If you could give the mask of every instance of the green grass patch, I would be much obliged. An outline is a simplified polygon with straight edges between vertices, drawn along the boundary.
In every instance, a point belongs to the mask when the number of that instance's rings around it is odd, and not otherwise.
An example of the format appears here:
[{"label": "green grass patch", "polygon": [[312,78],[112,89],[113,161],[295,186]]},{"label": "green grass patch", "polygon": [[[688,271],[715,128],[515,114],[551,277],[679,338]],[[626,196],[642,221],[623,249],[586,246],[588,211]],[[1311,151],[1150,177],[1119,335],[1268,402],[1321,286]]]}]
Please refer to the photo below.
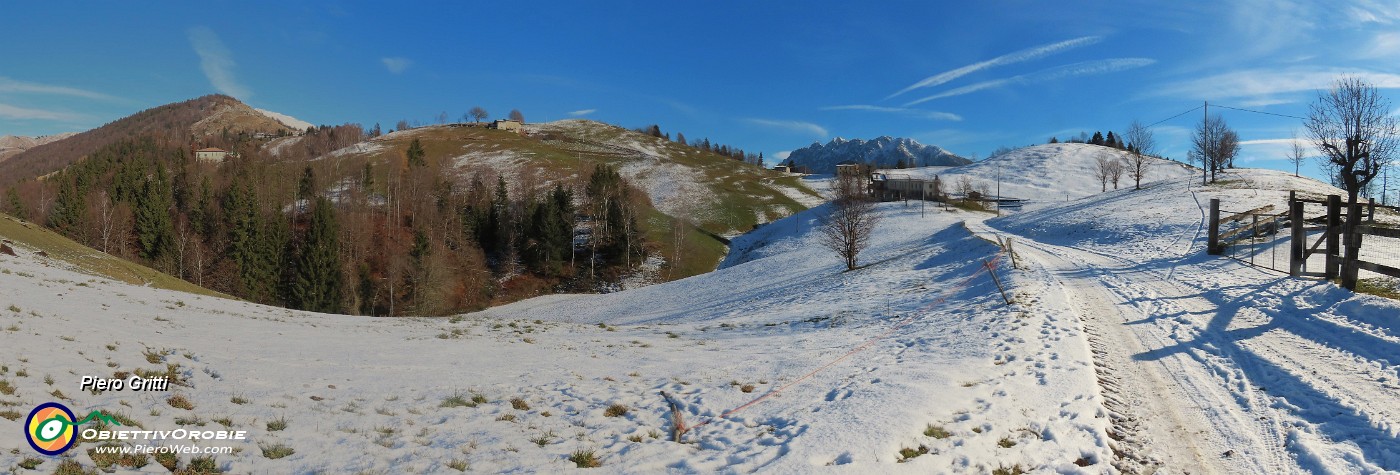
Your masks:
[{"label": "green grass patch", "polygon": [[922,455],[927,454],[929,450],[927,446],[921,445],[916,448],[901,448],[899,452],[899,462],[904,462]]},{"label": "green grass patch", "polygon": [[923,432],[925,436],[932,437],[936,439],[944,439],[950,437],[951,434],[941,426],[929,424]]},{"label": "green grass patch", "polygon": [[578,468],[596,468],[602,465],[601,460],[594,450],[579,449],[568,456],[568,460],[575,463]]},{"label": "green grass patch", "polygon": [[94,469],[88,469],[83,467],[81,463],[71,459],[64,459],[57,467],[53,473],[53,475],[98,475],[98,471]]},{"label": "green grass patch", "polygon": [[260,443],[259,446],[263,456],[269,459],[280,459],[294,454],[295,450],[289,446],[281,443],[265,444]]},{"label": "green grass patch", "polygon": [[1355,292],[1368,294],[1398,300],[1400,300],[1400,280],[1389,278],[1367,278],[1365,279],[1358,279],[1356,286]]},{"label": "green grass patch", "polygon": [[284,416],[277,419],[266,422],[266,427],[268,431],[280,431],[285,430],[288,426],[288,422]]},{"label": "green grass patch", "polygon": [[629,411],[628,407],[624,405],[615,403],[611,405],[603,412],[606,417],[618,417],[626,415]]},{"label": "green grass patch", "polygon": [[18,463],[19,466],[27,470],[36,470],[38,466],[45,462],[41,459],[33,457],[26,457]]}]

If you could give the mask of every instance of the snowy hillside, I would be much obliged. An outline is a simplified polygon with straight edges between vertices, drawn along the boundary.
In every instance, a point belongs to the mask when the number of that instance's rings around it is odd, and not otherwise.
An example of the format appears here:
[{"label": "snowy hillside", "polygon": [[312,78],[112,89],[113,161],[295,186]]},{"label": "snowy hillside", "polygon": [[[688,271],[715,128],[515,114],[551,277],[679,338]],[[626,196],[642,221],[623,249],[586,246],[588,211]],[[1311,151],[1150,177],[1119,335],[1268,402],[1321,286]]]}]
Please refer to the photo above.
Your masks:
[{"label": "snowy hillside", "polygon": [[[1100,193],[1103,188],[1095,173],[1098,157],[1120,160],[1128,156],[1127,152],[1095,145],[1075,143],[1061,143],[1030,146],[968,165],[956,167],[935,167],[886,170],[890,174],[929,179],[938,174],[946,189],[952,189],[962,177],[968,177],[976,188],[985,186],[994,193],[999,174],[1001,195],[1038,202],[1066,201]],[[1177,162],[1152,158],[1143,183],[1195,175],[1200,172]],[[1119,188],[1133,188],[1133,179],[1125,173],[1119,184]],[[1114,189],[1110,182],[1108,190]]]},{"label": "snowy hillside", "polygon": [[879,167],[892,167],[901,162],[909,166],[952,166],[970,163],[968,160],[936,146],[922,144],[912,139],[883,136],[870,140],[857,139],[846,140],[839,137],[826,144],[814,143],[807,147],[791,151],[789,158],[795,166],[806,166],[816,173],[834,173],[837,164],[846,161],[852,161],[860,163],[872,163]]},{"label": "snowy hillside", "polygon": [[290,128],[297,131],[304,131],[309,128],[314,127],[314,125],[310,123],[288,115],[262,109],[253,109],[268,117],[273,119]]},{"label": "snowy hillside", "polygon": [[[55,399],[82,413],[102,408],[151,430],[204,427],[249,431],[237,453],[216,456],[217,467],[233,473],[376,472],[555,472],[573,469],[582,455],[593,455],[605,473],[707,472],[988,473],[994,470],[1067,473],[1371,473],[1400,470],[1400,302],[1344,291],[1325,281],[1297,279],[1203,252],[1202,206],[1214,196],[1239,209],[1277,201],[1291,190],[1332,193],[1325,185],[1275,172],[1239,170],[1204,188],[1189,177],[1156,180],[1142,190],[1111,191],[1006,216],[880,203],[881,224],[856,271],[844,272],[839,259],[819,244],[822,206],[773,222],[735,240],[720,270],[682,280],[603,295],[549,295],[453,318],[382,319],[314,314],[123,284],[52,267],[28,248],[0,260],[0,410],[0,469],[15,470],[33,452],[20,437],[24,410]],[[91,392],[78,389],[79,378],[142,370],[174,375],[182,382],[167,393]],[[1011,183],[1072,183],[1083,151],[1070,145],[1044,157],[1044,177],[1009,177]],[[674,416],[662,392],[671,395],[688,430],[679,444],[669,440]],[[986,270],[991,262],[1009,289],[1006,305]],[[78,463],[95,465],[89,441],[70,454]],[[1014,258],[992,242],[1011,238]],[[189,409],[172,406],[172,394],[189,400]],[[144,471],[164,471],[148,459]]]}]

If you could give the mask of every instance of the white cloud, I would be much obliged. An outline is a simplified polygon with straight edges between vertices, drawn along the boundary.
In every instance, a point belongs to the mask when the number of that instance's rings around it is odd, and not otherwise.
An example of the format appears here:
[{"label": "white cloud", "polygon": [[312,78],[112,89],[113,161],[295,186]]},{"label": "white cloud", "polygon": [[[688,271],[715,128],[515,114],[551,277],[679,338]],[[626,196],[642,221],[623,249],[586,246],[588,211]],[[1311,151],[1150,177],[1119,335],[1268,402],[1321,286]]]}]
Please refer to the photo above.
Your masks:
[{"label": "white cloud", "polygon": [[41,84],[19,81],[6,77],[0,76],[0,92],[61,95],[102,100],[118,100],[115,97],[101,93],[75,88]]},{"label": "white cloud", "polygon": [[843,111],[847,110],[889,113],[897,114],[933,120],[961,121],[962,117],[956,114],[945,112],[923,110],[898,107],[890,107],[870,105],[845,105],[841,106],[831,106],[819,108],[820,110],[829,111]]},{"label": "white cloud", "polygon": [[1170,84],[1156,90],[1158,95],[1175,96],[1196,100],[1209,99],[1244,99],[1262,100],[1284,94],[1292,94],[1329,89],[1338,78],[1346,75],[1355,76],[1379,88],[1386,89],[1400,88],[1400,74],[1335,69],[1301,68],[1283,69],[1250,69],[1229,72],[1199,79]]},{"label": "white cloud", "polygon": [[1400,32],[1388,31],[1378,33],[1373,37],[1369,46],[1365,54],[1366,57],[1375,58],[1400,58]]},{"label": "white cloud", "polygon": [[742,121],[755,125],[771,128],[784,130],[790,132],[808,135],[815,135],[824,138],[829,136],[827,129],[814,123],[802,121],[765,119],[755,118],[747,118]]},{"label": "white cloud", "polygon": [[214,31],[207,27],[199,26],[188,30],[187,34],[192,46],[201,59],[201,68],[207,78],[216,89],[225,94],[241,99],[245,99],[253,95],[252,91],[244,85],[238,82],[234,74],[236,64],[232,59],[231,53]]},{"label": "white cloud", "polygon": [[937,86],[974,72],[993,67],[1017,63],[1036,59],[1069,49],[1090,45],[1102,40],[1101,36],[1087,36],[1031,48],[1007,54],[988,60],[968,65],[931,76],[890,95],[885,98],[890,99],[910,91],[917,89]]},{"label": "white cloud", "polygon": [[407,58],[401,57],[382,57],[380,59],[384,67],[390,72],[394,74],[400,74],[412,65],[413,61]]},{"label": "white cloud", "polygon": [[569,112],[567,114],[574,117],[579,117],[589,115],[595,113],[597,109],[583,109],[581,110],[577,110]]},{"label": "white cloud", "polygon": [[774,153],[774,157],[780,160],[785,160],[790,157],[791,151],[782,151]]},{"label": "white cloud", "polygon": [[983,90],[1013,85],[1024,85],[1078,76],[1104,74],[1142,67],[1153,64],[1155,60],[1147,58],[1113,58],[1115,59],[1094,60],[1070,64],[1047,69],[1028,74],[986,81],[953,89],[907,103],[906,107],[937,99],[962,95]]},{"label": "white cloud", "polygon": [[19,107],[0,103],[0,117],[11,119],[32,120],[72,121],[82,119],[82,116],[75,114]]}]

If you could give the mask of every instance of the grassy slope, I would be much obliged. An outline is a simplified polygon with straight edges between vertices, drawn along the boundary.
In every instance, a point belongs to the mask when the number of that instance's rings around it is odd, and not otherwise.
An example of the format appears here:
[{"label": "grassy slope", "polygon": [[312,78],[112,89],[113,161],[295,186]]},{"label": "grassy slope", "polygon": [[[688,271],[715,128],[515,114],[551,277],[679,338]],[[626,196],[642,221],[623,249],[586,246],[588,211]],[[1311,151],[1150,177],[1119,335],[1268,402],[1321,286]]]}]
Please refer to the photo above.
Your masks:
[{"label": "grassy slope", "polygon": [[141,265],[94,250],[40,226],[0,213],[0,237],[37,252],[41,251],[47,254],[49,258],[71,264],[77,271],[132,284],[225,298],[235,298],[196,285]]},{"label": "grassy slope", "polygon": [[[656,167],[683,167],[694,172],[712,202],[689,216],[702,231],[693,229],[686,234],[682,260],[669,277],[675,279],[712,271],[724,256],[726,247],[707,234],[734,235],[748,231],[758,224],[786,216],[807,208],[774,187],[783,186],[814,196],[797,178],[748,165],[715,154],[621,128],[595,122],[571,121],[571,126],[546,128],[529,135],[475,127],[428,127],[387,135],[374,140],[367,152],[352,152],[343,157],[360,157],[379,162],[403,160],[403,153],[414,138],[419,139],[430,162],[439,163],[469,154],[474,157],[510,154],[514,159],[464,159],[451,164],[464,179],[475,171],[488,178],[495,172],[505,173],[509,182],[518,183],[526,174],[543,187],[557,181],[576,184],[576,190],[595,164],[602,163],[617,167],[653,161],[634,150],[639,146],[663,156]],[[669,261],[674,243],[670,227],[672,217],[654,209],[645,211],[649,225],[648,238]]]}]

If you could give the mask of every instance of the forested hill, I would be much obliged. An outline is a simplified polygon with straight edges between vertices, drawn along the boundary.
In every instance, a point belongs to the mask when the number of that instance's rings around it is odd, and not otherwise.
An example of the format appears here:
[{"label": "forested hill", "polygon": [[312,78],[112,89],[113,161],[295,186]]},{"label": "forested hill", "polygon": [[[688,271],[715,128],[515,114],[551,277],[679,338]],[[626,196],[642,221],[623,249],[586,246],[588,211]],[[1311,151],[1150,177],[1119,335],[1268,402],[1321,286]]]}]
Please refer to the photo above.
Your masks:
[{"label": "forested hill", "polygon": [[182,102],[151,108],[91,130],[30,148],[0,163],[0,187],[8,186],[25,179],[43,176],[63,168],[115,142],[141,136],[150,137],[171,146],[196,145],[221,147],[232,151],[238,136],[257,133],[286,134],[290,132],[290,128],[231,97],[222,95],[209,95]]},{"label": "forested hill", "polygon": [[[93,248],[156,268],[204,287],[259,302],[320,311],[383,315],[446,314],[552,292],[591,292],[680,278],[713,270],[726,250],[714,236],[736,234],[805,208],[817,198],[794,178],[703,148],[659,136],[588,121],[528,125],[523,133],[462,124],[421,127],[380,135],[352,124],[299,131],[257,129],[259,121],[244,114],[218,113],[199,115],[196,111],[242,110],[247,107],[221,95],[149,110],[118,122],[130,135],[100,129],[51,144],[46,166],[70,165],[5,188],[0,205],[6,212],[47,226]],[[223,161],[195,161],[191,149],[211,145],[235,152]],[[79,157],[57,152],[84,148],[100,143]]]}]

